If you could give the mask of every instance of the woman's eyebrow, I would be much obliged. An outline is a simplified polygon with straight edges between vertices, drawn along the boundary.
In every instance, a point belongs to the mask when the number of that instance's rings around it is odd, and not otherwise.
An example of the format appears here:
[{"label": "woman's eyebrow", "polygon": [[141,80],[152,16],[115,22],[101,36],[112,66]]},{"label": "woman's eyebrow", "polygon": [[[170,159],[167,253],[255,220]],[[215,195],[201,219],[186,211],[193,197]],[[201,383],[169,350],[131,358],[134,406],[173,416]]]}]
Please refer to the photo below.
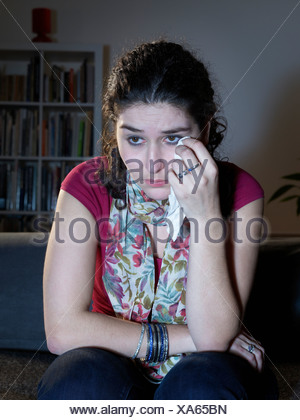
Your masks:
[{"label": "woman's eyebrow", "polygon": [[186,132],[192,129],[190,128],[192,127],[178,127],[171,129],[162,131],[163,134],[172,134],[180,132]]},{"label": "woman's eyebrow", "polygon": [[[171,129],[165,130],[162,131],[163,134],[172,134],[180,132],[187,132],[192,129],[190,128],[192,127],[176,127]],[[131,126],[130,126],[126,124],[122,124],[119,128],[122,129],[126,129],[130,131],[140,133],[144,132],[145,131]]]},{"label": "woman's eyebrow", "polygon": [[144,131],[133,127],[125,124],[123,124],[118,128],[122,129],[126,129],[133,132],[144,132]]}]

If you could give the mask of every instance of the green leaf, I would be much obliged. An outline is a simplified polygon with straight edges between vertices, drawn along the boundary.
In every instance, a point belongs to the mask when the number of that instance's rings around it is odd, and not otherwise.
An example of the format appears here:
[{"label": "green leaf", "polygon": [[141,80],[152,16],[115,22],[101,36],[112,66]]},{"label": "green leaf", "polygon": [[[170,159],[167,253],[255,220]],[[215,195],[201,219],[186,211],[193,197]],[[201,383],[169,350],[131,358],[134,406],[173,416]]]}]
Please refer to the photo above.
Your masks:
[{"label": "green leaf", "polygon": [[145,309],[149,310],[147,309],[151,309],[152,303],[149,297],[147,296],[146,296],[143,302],[143,307],[144,305]]},{"label": "green leaf", "polygon": [[291,184],[280,187],[278,190],[275,191],[275,192],[271,197],[268,202],[269,203],[274,200],[276,199],[295,186]]},{"label": "green leaf", "polygon": [[145,294],[145,291],[143,291],[139,294],[138,298],[141,300],[142,300]]},{"label": "green leaf", "polygon": [[296,173],[288,175],[281,177],[284,179],[294,180],[299,181],[300,179],[300,173]]},{"label": "green leaf", "polygon": [[186,303],[186,292],[187,291],[183,290],[181,296],[181,302],[184,306]]},{"label": "green leaf", "polygon": [[167,270],[171,273],[173,271],[173,267],[171,263],[170,265],[170,263],[167,259],[166,264],[161,270],[161,272],[163,275],[166,270]]},{"label": "green leaf", "polygon": [[124,262],[130,267],[130,260],[126,257],[122,255],[118,250],[115,254],[116,257],[120,259]]},{"label": "green leaf", "polygon": [[175,283],[175,287],[178,292],[179,292],[183,290],[183,283],[182,281],[178,281]]},{"label": "green leaf", "polygon": [[162,365],[161,368],[163,373],[166,374],[168,373],[168,371],[165,365]]},{"label": "green leaf", "polygon": [[140,277],[138,279],[137,277],[135,284],[135,286],[137,289],[142,278]]},{"label": "green leaf", "polygon": [[296,195],[291,195],[293,196],[289,196],[279,201],[284,202],[291,200],[295,198],[297,198],[300,196]]},{"label": "green leaf", "polygon": [[179,272],[182,268],[185,268],[186,262],[187,261],[179,260],[181,261],[177,261],[175,264],[175,273]]},{"label": "green leaf", "polygon": [[183,316],[178,316],[180,317],[175,317],[174,319],[175,323],[179,324],[183,324],[184,323],[184,319]]}]

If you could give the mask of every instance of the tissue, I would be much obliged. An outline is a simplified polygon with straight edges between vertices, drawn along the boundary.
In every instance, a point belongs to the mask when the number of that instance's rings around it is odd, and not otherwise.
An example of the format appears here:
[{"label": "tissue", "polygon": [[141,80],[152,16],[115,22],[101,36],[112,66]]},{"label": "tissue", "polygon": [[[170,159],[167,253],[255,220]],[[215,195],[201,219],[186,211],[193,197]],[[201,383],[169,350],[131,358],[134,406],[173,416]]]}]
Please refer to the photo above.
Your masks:
[{"label": "tissue", "polygon": [[[174,188],[170,187],[170,194],[168,198],[169,200],[169,206],[167,214],[167,218],[169,222],[167,226],[168,232],[170,236],[170,228],[171,226],[173,231],[172,240],[175,241],[179,233],[181,226],[182,223],[185,217],[185,215],[182,210],[181,218],[180,215],[180,205],[177,199],[173,189]],[[182,145],[183,140],[187,138],[191,138],[189,136],[185,136],[178,141],[177,146]],[[180,156],[175,153],[174,155],[174,159],[178,159],[183,160]]]}]

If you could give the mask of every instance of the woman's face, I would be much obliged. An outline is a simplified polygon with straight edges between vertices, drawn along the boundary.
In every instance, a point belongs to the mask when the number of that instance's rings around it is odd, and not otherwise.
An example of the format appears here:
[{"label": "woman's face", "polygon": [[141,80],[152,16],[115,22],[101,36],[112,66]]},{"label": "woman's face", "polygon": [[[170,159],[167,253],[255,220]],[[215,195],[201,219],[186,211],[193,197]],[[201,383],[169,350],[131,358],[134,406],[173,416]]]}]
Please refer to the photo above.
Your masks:
[{"label": "woman's face", "polygon": [[183,110],[170,104],[162,103],[152,105],[142,104],[134,105],[125,109],[120,114],[116,124],[116,130],[117,142],[120,155],[130,173],[132,178],[139,184],[142,189],[150,198],[160,200],[166,199],[170,193],[170,186],[168,182],[168,171],[171,167],[171,163],[174,158],[175,149],[179,139],[185,136],[199,137],[200,131],[194,119]]}]

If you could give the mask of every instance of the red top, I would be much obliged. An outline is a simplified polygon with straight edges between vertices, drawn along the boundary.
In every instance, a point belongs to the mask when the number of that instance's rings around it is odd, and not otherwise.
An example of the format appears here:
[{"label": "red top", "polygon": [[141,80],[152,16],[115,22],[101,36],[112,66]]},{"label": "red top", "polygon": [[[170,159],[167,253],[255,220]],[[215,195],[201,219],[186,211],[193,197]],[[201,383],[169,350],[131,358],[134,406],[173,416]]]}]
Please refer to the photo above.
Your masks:
[{"label": "red top", "polygon": [[[61,188],[76,198],[88,209],[95,219],[95,231],[99,236],[99,246],[97,252],[96,259],[95,280],[92,301],[93,299],[93,311],[103,313],[114,316],[114,312],[103,284],[102,277],[104,267],[102,263],[105,254],[107,229],[107,221],[109,217],[112,198],[108,193],[106,189],[96,178],[95,173],[101,166],[106,164],[106,157],[99,157],[91,159],[76,166],[66,177],[62,183]],[[232,211],[236,211],[245,205],[260,198],[264,197],[264,191],[258,182],[248,173],[232,163],[227,162],[223,162],[224,165],[228,165],[228,168],[233,171],[234,193]],[[155,277],[156,285],[159,277],[162,259],[155,257]]]}]

